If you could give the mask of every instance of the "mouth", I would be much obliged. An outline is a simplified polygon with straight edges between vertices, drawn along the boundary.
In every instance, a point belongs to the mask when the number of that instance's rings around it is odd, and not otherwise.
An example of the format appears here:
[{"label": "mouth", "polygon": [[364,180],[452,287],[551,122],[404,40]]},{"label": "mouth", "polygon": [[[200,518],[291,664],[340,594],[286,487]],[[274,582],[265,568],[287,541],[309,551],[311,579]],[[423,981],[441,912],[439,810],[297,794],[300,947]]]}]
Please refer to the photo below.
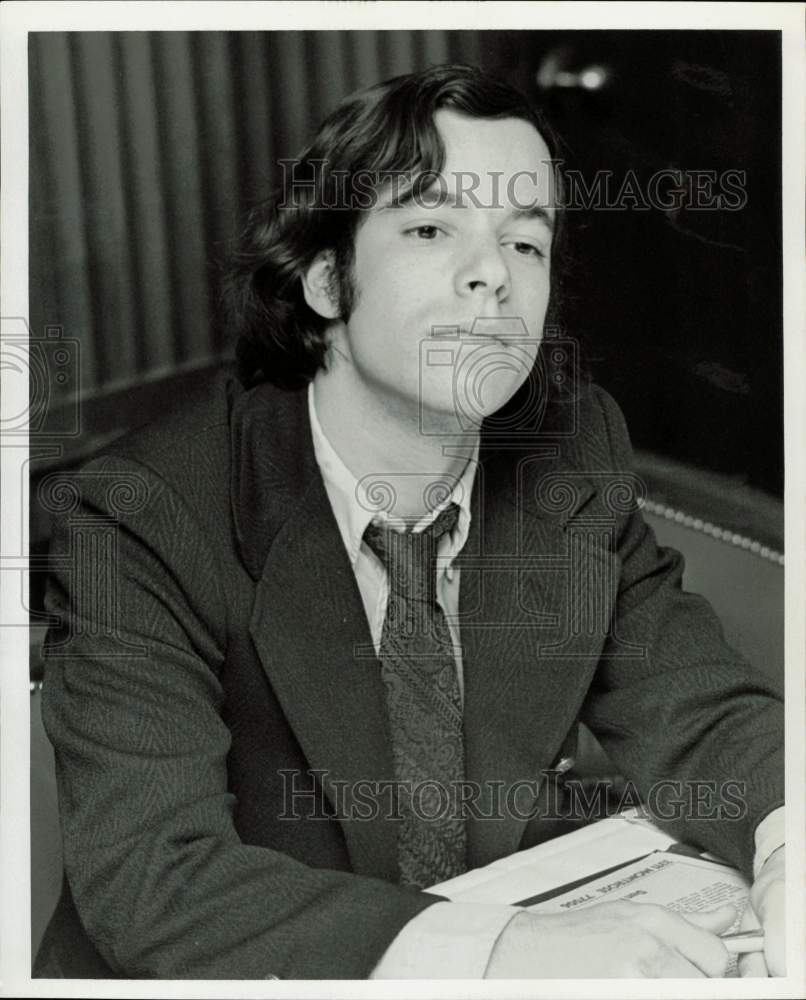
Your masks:
[{"label": "mouth", "polygon": [[478,333],[468,329],[459,328],[458,335],[462,340],[467,340],[475,342],[498,341],[499,337],[494,335]]},{"label": "mouth", "polygon": [[528,337],[528,332],[522,319],[513,317],[478,317],[471,322],[464,322],[434,326],[432,330],[432,336],[441,339],[452,339],[456,338],[473,343],[495,342],[507,346],[519,342],[523,343]]}]

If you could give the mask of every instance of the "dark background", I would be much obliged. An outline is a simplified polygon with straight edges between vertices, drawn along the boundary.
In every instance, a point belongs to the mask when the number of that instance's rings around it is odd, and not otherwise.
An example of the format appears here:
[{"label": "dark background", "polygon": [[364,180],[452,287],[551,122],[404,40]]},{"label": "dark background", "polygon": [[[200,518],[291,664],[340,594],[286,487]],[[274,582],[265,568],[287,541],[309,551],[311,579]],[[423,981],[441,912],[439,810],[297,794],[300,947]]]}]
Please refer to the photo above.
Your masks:
[{"label": "dark background", "polygon": [[[73,418],[66,392],[78,385],[81,403],[79,434],[63,439],[58,461],[64,464],[161,409],[204,369],[231,353],[227,332],[216,323],[216,272],[248,206],[268,192],[277,176],[276,159],[295,155],[327,111],[354,88],[443,61],[472,62],[516,84],[542,105],[564,140],[563,159],[587,178],[603,168],[619,179],[631,168],[643,181],[659,169],[747,171],[747,205],[739,212],[588,211],[571,213],[571,296],[563,319],[571,336],[581,338],[590,372],[619,400],[638,448],[779,496],[783,485],[782,375],[780,37],[779,32],[677,31],[459,32],[227,32],[38,33],[30,35],[30,317],[35,338],[54,325],[79,343],[78,367],[63,385],[48,386],[50,427]],[[596,91],[573,86],[538,87],[536,76],[551,53],[570,74],[596,63],[607,70],[606,84]]]}]

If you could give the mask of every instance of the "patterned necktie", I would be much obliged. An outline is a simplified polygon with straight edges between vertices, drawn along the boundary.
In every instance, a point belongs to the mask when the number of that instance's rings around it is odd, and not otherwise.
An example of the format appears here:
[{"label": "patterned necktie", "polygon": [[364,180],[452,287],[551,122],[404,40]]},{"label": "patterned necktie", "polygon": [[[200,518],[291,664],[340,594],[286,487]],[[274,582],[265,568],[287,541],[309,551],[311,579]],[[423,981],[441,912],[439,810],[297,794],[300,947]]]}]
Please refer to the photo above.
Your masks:
[{"label": "patterned necktie", "polygon": [[402,820],[398,849],[401,883],[422,889],[466,871],[466,834],[464,820],[456,804],[464,772],[461,701],[454,649],[445,616],[436,599],[436,553],[440,536],[454,529],[459,508],[453,503],[423,533],[401,532],[376,523],[368,525],[363,538],[388,570],[389,595],[380,644],[381,671],[386,690],[395,774],[402,790],[397,802]]}]

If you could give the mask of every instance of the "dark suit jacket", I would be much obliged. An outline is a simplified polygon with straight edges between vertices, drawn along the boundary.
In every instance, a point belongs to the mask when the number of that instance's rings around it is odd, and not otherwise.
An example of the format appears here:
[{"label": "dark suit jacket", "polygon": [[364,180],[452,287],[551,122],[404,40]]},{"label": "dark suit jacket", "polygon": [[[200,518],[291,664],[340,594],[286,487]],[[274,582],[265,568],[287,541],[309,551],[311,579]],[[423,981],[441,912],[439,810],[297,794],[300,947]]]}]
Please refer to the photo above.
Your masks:
[{"label": "dark suit jacket", "polygon": [[[36,975],[215,978],[366,978],[400,928],[438,898],[397,886],[396,824],[379,814],[364,820],[327,816],[338,782],[383,781],[393,776],[382,685],[361,600],[313,455],[305,394],[261,385],[247,392],[226,372],[167,419],[121,440],[52,494],[63,510],[55,525],[49,607],[63,622],[50,633],[42,715],[56,751],[67,885],[34,967]],[[539,437],[501,443],[485,433],[472,503],[472,532],[460,557],[466,773],[482,792],[468,820],[469,864],[481,866],[550,835],[552,825],[519,810],[488,819],[494,788],[537,779],[570,747],[580,719],[592,728],[619,769],[646,794],[663,778],[745,781],[743,816],[732,821],[679,819],[672,831],[749,869],[756,824],[783,799],[781,698],[722,641],[721,629],[705,601],[681,590],[682,559],[658,547],[636,504],[628,438],[619,409],[605,393],[591,388],[574,404],[551,408]],[[323,797],[302,801],[303,818],[289,818],[289,780],[302,787],[310,770]]]}]

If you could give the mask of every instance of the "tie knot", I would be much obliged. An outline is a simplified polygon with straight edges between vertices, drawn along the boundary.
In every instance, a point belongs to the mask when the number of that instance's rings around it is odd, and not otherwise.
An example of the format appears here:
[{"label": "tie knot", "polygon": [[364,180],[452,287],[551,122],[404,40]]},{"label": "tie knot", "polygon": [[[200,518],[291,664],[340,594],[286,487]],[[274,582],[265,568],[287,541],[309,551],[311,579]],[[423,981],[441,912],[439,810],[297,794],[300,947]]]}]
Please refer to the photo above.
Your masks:
[{"label": "tie knot", "polygon": [[364,533],[364,540],[381,561],[387,570],[391,590],[412,599],[429,601],[433,599],[435,580],[435,560],[439,539],[455,527],[459,511],[456,504],[451,503],[423,532],[398,531],[386,524],[373,522],[368,525]]}]

